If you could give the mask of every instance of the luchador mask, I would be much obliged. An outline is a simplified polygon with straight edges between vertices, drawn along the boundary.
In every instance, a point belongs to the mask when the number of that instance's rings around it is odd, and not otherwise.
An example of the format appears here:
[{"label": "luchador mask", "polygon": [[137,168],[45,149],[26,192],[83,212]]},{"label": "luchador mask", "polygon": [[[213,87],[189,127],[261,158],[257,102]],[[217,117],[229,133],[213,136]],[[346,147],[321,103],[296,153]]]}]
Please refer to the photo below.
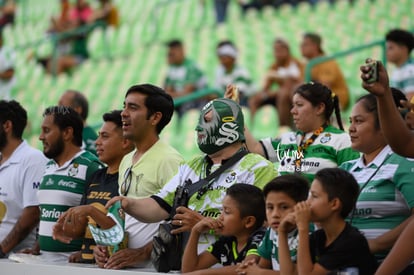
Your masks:
[{"label": "luchador mask", "polygon": [[237,103],[232,100],[224,98],[220,98],[211,101],[203,107],[200,115],[198,125],[196,126],[197,142],[199,149],[207,154],[212,154],[238,141],[245,141],[244,132],[244,120],[241,108]]}]

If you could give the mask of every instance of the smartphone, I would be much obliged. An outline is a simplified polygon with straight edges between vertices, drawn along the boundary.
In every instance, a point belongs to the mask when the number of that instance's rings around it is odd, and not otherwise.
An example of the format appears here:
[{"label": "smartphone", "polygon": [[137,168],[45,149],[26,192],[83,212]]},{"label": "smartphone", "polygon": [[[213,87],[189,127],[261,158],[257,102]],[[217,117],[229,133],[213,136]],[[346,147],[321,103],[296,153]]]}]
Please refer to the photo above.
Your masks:
[{"label": "smartphone", "polygon": [[378,81],[378,62],[374,60],[370,62],[365,65],[369,67],[369,71],[370,77],[364,82],[369,83],[373,83],[377,81]]}]

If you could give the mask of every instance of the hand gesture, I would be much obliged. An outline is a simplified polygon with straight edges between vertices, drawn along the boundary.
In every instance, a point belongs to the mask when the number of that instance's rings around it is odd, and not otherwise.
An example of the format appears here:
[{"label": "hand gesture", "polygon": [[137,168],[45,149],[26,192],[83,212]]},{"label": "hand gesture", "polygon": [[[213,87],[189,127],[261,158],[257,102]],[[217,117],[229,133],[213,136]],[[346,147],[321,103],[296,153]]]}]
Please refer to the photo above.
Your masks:
[{"label": "hand gesture", "polygon": [[148,251],[143,247],[144,248],[140,248],[134,249],[128,248],[122,249],[118,251],[108,258],[104,266],[105,269],[119,269],[135,265],[135,264],[143,262],[149,260],[150,256],[150,251]]},{"label": "hand gesture", "polygon": [[[389,81],[387,72],[385,68],[381,62],[377,60],[378,64],[378,68],[377,66],[378,74],[378,78],[377,82],[369,83],[365,82],[371,77],[371,70],[369,66],[365,65],[360,66],[361,75],[362,83],[362,87],[369,92],[377,96],[383,96],[385,93],[390,92]],[[373,61],[369,58],[364,62],[367,64]]]},{"label": "hand gesture", "polygon": [[237,264],[236,271],[235,269],[236,274],[240,275],[244,275],[253,274],[251,275],[257,274],[260,272],[260,268],[257,264],[255,260],[252,259],[248,261],[242,261],[242,262]]},{"label": "hand gesture", "polygon": [[70,263],[80,263],[82,259],[82,255],[81,251],[79,251],[72,253],[69,257],[69,259],[68,259]]},{"label": "hand gesture", "polygon": [[288,233],[292,231],[296,226],[296,220],[295,213],[291,212],[293,213],[290,213],[285,217],[282,219],[279,225],[278,230],[279,233]]},{"label": "hand gesture", "polygon": [[191,231],[194,225],[204,218],[201,214],[186,207],[182,206],[181,206],[176,209],[176,213],[173,218],[172,223],[174,225],[179,226],[179,228],[172,230],[171,231],[172,234],[177,234],[182,232]]},{"label": "hand gesture", "polygon": [[121,201],[121,205],[122,209],[126,209],[128,204],[128,200],[127,197],[121,196],[116,196],[112,198],[106,203],[105,208],[108,209],[117,201]]},{"label": "hand gesture", "polygon": [[309,204],[305,201],[304,201],[297,203],[294,208],[294,212],[297,226],[299,230],[302,229],[309,229],[309,227],[311,212]]},{"label": "hand gesture", "polygon": [[192,230],[197,232],[200,234],[207,232],[211,229],[215,230],[216,232],[221,230],[221,229],[223,226],[222,222],[217,219],[214,219],[210,217],[205,217],[195,225],[192,229]]},{"label": "hand gesture", "polygon": [[93,254],[95,259],[96,264],[101,268],[105,268],[104,267],[109,258],[109,254],[108,250],[106,246],[98,245],[96,245],[93,250]]},{"label": "hand gesture", "polygon": [[[72,207],[60,216],[53,229],[52,236],[54,240],[58,240],[64,243],[70,243],[71,240],[76,237],[81,237],[86,229],[88,217],[91,212],[92,205],[82,205],[80,206]],[[69,225],[78,232],[73,232],[73,235],[71,236],[65,233],[67,229],[64,228]],[[70,220],[71,224],[68,223]]]},{"label": "hand gesture", "polygon": [[65,235],[64,232],[63,228],[65,220],[68,215],[68,211],[61,215],[53,227],[53,229],[52,236],[54,240],[57,240],[63,243],[69,244],[72,240],[72,238]]},{"label": "hand gesture", "polygon": [[40,255],[40,247],[38,241],[34,241],[36,242],[34,243],[32,248],[26,248],[19,251],[17,252],[21,253],[35,255]]},{"label": "hand gesture", "polygon": [[239,94],[237,86],[236,86],[233,84],[229,84],[228,86],[227,84],[226,90],[224,96],[224,98],[231,99],[238,103],[239,103]]}]

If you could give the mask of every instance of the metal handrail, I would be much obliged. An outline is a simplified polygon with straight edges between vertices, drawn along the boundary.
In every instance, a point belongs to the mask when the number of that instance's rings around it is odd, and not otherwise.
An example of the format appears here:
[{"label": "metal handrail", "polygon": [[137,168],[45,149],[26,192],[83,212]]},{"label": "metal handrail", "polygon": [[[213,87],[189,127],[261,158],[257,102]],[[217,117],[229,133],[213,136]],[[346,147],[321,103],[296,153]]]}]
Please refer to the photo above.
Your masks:
[{"label": "metal handrail", "polygon": [[219,97],[221,97],[225,94],[224,93],[222,90],[215,88],[205,88],[196,91],[190,94],[174,99],[174,106],[176,107],[181,105],[187,102],[191,101],[210,95],[215,95]]},{"label": "metal handrail", "polygon": [[327,61],[330,60],[349,55],[359,51],[378,46],[382,47],[382,61],[386,66],[386,42],[384,39],[380,40],[379,40],[368,43],[360,46],[354,47],[350,49],[338,52],[329,56],[324,56],[318,57],[313,59],[308,62],[305,68],[305,81],[308,82],[312,80],[311,77],[311,70],[314,66]]}]

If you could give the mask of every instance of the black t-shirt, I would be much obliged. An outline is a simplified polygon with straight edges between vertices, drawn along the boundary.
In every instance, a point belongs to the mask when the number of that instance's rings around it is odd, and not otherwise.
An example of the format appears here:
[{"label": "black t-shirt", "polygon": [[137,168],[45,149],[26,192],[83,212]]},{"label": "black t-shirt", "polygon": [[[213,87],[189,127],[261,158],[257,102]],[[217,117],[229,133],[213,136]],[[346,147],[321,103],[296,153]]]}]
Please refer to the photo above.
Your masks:
[{"label": "black t-shirt", "polygon": [[[89,205],[93,204],[97,208],[103,209],[107,201],[113,197],[119,195],[118,190],[118,173],[112,174],[107,174],[107,168],[102,168],[104,169],[100,169],[93,174],[90,181],[85,194],[82,199],[81,204],[84,205]],[[82,254],[82,263],[94,263],[93,252],[93,248],[96,244],[88,228],[83,241],[81,252]]]},{"label": "black t-shirt", "polygon": [[230,265],[234,265],[244,260],[246,256],[251,254],[258,255],[257,249],[264,236],[265,232],[265,228],[260,228],[251,234],[244,248],[239,252],[237,250],[237,239],[232,236],[227,237],[222,235],[214,244],[210,246],[207,250],[209,252],[224,266]]},{"label": "black t-shirt", "polygon": [[344,229],[338,237],[329,246],[325,247],[326,237],[324,230],[318,230],[311,234],[310,239],[310,245],[312,261],[319,264],[329,271],[340,270],[351,267],[359,268],[359,274],[369,275],[375,273],[376,263],[374,256],[370,252],[367,240],[358,230],[347,223]]}]

